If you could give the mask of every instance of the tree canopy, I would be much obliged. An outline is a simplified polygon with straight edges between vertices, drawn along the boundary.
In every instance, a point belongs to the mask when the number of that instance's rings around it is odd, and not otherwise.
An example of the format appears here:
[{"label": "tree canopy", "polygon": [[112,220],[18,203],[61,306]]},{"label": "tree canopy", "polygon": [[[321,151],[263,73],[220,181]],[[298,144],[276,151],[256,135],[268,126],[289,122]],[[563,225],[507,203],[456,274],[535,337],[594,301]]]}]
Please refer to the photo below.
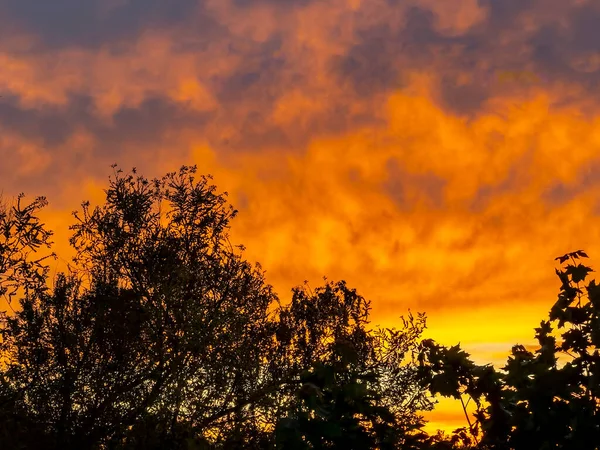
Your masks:
[{"label": "tree canopy", "polygon": [[4,317],[1,330],[3,409],[23,435],[4,428],[6,438],[15,448],[37,446],[65,449],[128,448],[343,448],[377,448],[406,442],[421,423],[416,410],[429,407],[427,392],[416,381],[416,366],[407,364],[423,328],[424,316],[407,320],[403,331],[369,329],[369,303],[343,282],[329,282],[313,291],[307,285],[293,289],[291,302],[283,305],[265,280],[261,268],[242,259],[242,250],[231,245],[228,237],[229,223],[237,214],[206,176],[197,176],[194,166],[151,181],[133,172],[126,174],[117,169],[110,180],[104,204],[94,207],[86,202],[74,216],[71,244],[77,253],[70,271],[50,280],[42,262],[25,250],[46,244],[50,235],[34,215],[44,204],[41,199],[3,219],[5,228],[14,231],[1,253],[4,290],[22,286],[18,311]]},{"label": "tree canopy", "polygon": [[533,350],[521,345],[513,346],[505,366],[498,370],[490,365],[476,365],[459,346],[447,348],[428,340],[421,343],[420,367],[423,383],[435,394],[474,401],[477,407],[475,416],[467,429],[461,430],[462,440],[479,448],[502,449],[569,449],[594,450],[600,448],[600,289],[595,280],[586,281],[592,269],[579,261],[588,255],[580,250],[556,258],[563,267],[555,271],[562,284],[558,298],[550,310],[548,321],[543,319],[534,334],[538,344]]},{"label": "tree canopy", "polygon": [[[401,318],[399,329],[374,327],[370,320],[370,302],[342,281],[328,281],[312,290],[307,284],[293,288],[289,301],[278,298],[260,266],[244,260],[243,247],[230,244],[229,227],[237,213],[207,176],[198,176],[195,167],[186,167],[155,180],[114,168],[103,204],[94,206],[85,201],[73,217],[71,244],[76,255],[67,271],[51,278],[46,261],[52,249],[51,235],[37,214],[47,204],[43,196],[26,205],[21,194],[14,203],[0,206],[0,292],[13,309],[2,316],[0,327],[0,440],[2,449],[189,449],[416,449],[488,448],[499,449],[599,449],[600,361],[600,289],[593,280],[583,285],[592,269],[578,262],[587,255],[582,250],[557,258],[564,268],[556,271],[562,283],[558,300],[536,332],[539,348],[514,347],[504,368],[476,365],[458,345],[449,348],[421,338],[427,319],[422,313]],[[421,412],[433,409],[436,394],[474,402],[478,408],[473,418],[466,413],[467,425],[450,435],[424,433]]]}]

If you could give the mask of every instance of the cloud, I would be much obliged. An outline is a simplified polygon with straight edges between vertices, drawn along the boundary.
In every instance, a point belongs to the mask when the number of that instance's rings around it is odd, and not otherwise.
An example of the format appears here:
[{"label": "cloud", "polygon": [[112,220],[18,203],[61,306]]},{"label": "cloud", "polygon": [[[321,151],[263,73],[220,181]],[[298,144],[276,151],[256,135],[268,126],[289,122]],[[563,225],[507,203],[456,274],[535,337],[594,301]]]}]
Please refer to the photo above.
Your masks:
[{"label": "cloud", "polygon": [[[573,178],[598,148],[589,116],[565,118],[574,111],[597,111],[585,90],[595,82],[593,34],[585,19],[598,13],[592,2],[561,8],[557,14],[545,9],[551,2],[461,2],[451,14],[439,2],[419,1],[334,2],[187,2],[129,2],[73,4],[65,0],[51,6],[35,1],[0,3],[5,16],[18,28],[23,41],[12,41],[3,35],[0,57],[6,70],[0,76],[0,115],[5,163],[0,171],[7,185],[49,190],[61,205],[69,201],[73,184],[104,181],[108,165],[115,161],[153,171],[188,161],[189,150],[203,144],[212,150],[213,160],[197,162],[216,171],[229,167],[228,181],[249,176],[247,185],[237,193],[250,217],[241,227],[256,228],[249,222],[261,216],[260,226],[275,233],[279,244],[260,257],[295,279],[314,261],[318,271],[331,271],[340,261],[335,255],[350,241],[354,247],[374,248],[344,262],[348,276],[375,267],[382,271],[421,241],[423,258],[429,242],[451,252],[471,252],[486,239],[516,239],[511,221],[542,212],[530,209],[533,201],[553,206],[564,203],[559,197],[580,199],[587,182]],[[278,264],[293,233],[306,241],[317,235],[310,258],[293,273]],[[503,72],[538,74],[539,83],[515,77],[499,80]],[[590,136],[576,156],[561,154],[582,136]],[[320,190],[307,183],[314,171],[332,179],[314,181]],[[437,306],[430,291],[418,302],[429,307]],[[410,221],[412,225],[399,230],[388,221]],[[291,157],[301,169],[292,170],[283,163]],[[339,234],[337,247],[327,243],[332,233]],[[315,223],[308,227],[297,217],[303,214]],[[315,195],[325,204],[315,210]],[[439,256],[440,271],[449,259]],[[378,237],[383,233],[393,237],[388,242]],[[333,161],[323,167],[325,154]],[[298,189],[283,189],[288,182]]]},{"label": "cloud", "polygon": [[[4,136],[3,151],[8,157],[0,167],[0,177],[15,185],[24,185],[38,192],[51,188],[50,196],[61,190],[62,180],[80,177],[86,174],[106,174],[110,164],[117,162],[131,166],[149,167],[143,162],[160,147],[179,146],[179,134],[193,127],[198,133],[211,119],[211,112],[194,111],[165,97],[147,98],[137,107],[122,106],[108,118],[99,117],[94,110],[93,101],[90,97],[72,96],[63,108],[50,105],[44,108],[32,109],[20,107],[16,98],[8,99],[0,103],[0,131]],[[150,153],[146,155],[140,149],[144,149]]]},{"label": "cloud", "polygon": [[190,16],[195,16],[196,24],[203,27],[198,33],[215,32],[215,25],[206,15],[202,14],[202,3],[195,0],[94,0],[81,2],[77,0],[58,0],[50,2],[35,0],[3,0],[0,5],[5,33],[16,32],[33,32],[37,39],[35,50],[40,51],[56,48],[72,47],[97,48],[106,44],[111,44],[137,38],[143,31],[179,26],[189,20]]}]

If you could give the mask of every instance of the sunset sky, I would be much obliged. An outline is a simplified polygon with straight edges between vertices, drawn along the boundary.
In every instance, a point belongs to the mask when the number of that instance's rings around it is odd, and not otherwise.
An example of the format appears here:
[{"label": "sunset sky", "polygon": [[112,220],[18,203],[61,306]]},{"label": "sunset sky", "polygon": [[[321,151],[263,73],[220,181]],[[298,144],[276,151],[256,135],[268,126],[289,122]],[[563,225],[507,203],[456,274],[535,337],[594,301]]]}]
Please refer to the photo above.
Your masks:
[{"label": "sunset sky", "polygon": [[[392,327],[409,309],[428,313],[429,335],[448,345],[459,342],[480,361],[500,362],[513,343],[530,343],[534,328],[543,319],[558,293],[554,256],[583,248],[595,262],[600,253],[600,1],[586,0],[0,0],[0,189],[9,197],[19,192],[46,196],[51,203],[44,214],[64,261],[71,213],[84,200],[100,201],[114,162],[126,169],[136,166],[147,177],[159,176],[184,164],[197,164],[200,172],[210,173],[240,213],[232,225],[233,241],[245,244],[247,258],[261,263],[282,299],[306,279],[314,286],[327,279],[344,279],[373,302],[373,323]],[[464,425],[461,410],[447,405],[431,417],[437,426]]]}]

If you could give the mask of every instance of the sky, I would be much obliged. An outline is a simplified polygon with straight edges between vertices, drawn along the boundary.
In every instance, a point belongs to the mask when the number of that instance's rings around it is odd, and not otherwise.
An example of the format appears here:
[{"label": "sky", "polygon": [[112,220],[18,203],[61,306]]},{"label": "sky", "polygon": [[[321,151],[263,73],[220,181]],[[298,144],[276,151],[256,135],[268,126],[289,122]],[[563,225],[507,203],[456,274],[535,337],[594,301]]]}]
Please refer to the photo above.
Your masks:
[{"label": "sky", "polygon": [[[327,279],[344,279],[373,302],[373,323],[396,327],[408,310],[428,313],[428,335],[447,345],[459,342],[481,362],[501,362],[512,343],[532,343],[533,331],[553,304],[560,285],[554,272],[556,256],[583,248],[593,259],[600,256],[600,99],[600,2],[593,0],[33,0],[0,0],[0,188],[6,197],[23,191],[29,196],[45,195],[51,203],[44,213],[64,261],[71,214],[83,200],[100,201],[114,162],[126,170],[134,166],[147,177],[159,176],[184,164],[197,164],[201,173],[210,173],[240,213],[232,224],[233,241],[245,244],[247,259],[260,262],[280,296],[285,299],[292,287],[307,280],[315,287]],[[430,418],[436,427],[464,426],[461,409],[446,403]]]}]

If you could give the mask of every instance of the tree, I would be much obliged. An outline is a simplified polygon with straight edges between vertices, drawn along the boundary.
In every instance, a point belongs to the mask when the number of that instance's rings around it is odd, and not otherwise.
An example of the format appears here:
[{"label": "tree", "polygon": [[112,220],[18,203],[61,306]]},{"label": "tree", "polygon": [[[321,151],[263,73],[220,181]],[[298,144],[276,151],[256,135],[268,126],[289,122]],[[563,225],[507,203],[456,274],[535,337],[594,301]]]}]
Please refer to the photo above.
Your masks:
[{"label": "tree", "polygon": [[538,348],[532,352],[522,345],[514,345],[506,365],[498,371],[491,366],[478,366],[457,346],[448,349],[429,341],[422,342],[421,367],[422,379],[432,392],[461,399],[464,395],[475,401],[477,408],[473,423],[469,422],[470,433],[477,448],[512,449],[599,449],[600,443],[600,288],[594,280],[584,283],[592,269],[580,263],[580,258],[587,258],[586,253],[580,250],[555,258],[565,267],[555,270],[562,284],[558,298],[550,311],[549,320],[544,321],[535,329]]},{"label": "tree", "polygon": [[44,288],[48,268],[43,262],[49,257],[54,255],[40,255],[39,250],[52,247],[50,240],[52,233],[45,228],[36,213],[48,204],[44,197],[39,197],[29,204],[23,204],[24,194],[20,194],[13,205],[0,201],[0,294],[10,305],[12,297],[16,295],[19,288],[26,290]]},{"label": "tree", "polygon": [[273,358],[274,365],[281,367],[296,366],[300,374],[301,388],[296,390],[296,400],[290,403],[278,424],[278,441],[281,448],[326,448],[347,449],[412,448],[413,441],[417,441],[422,422],[416,411],[427,409],[431,406],[427,397],[416,381],[416,367],[410,362],[425,324],[425,316],[421,313],[416,318],[411,315],[403,322],[403,329],[369,329],[370,303],[343,282],[326,284],[313,292],[307,289],[296,289],[290,305],[281,311],[278,333],[280,345]]},{"label": "tree", "polygon": [[82,213],[76,214],[72,244],[77,252],[77,273],[59,276],[52,292],[37,290],[26,293],[20,302],[21,311],[7,319],[2,331],[2,352],[9,364],[5,376],[14,390],[21,393],[21,403],[36,423],[43,423],[57,448],[93,448],[99,445],[126,445],[131,426],[151,416],[163,422],[164,440],[169,440],[183,421],[200,436],[222,417],[228,416],[235,401],[261,385],[258,375],[264,345],[268,345],[269,308],[275,299],[270,286],[265,283],[261,271],[243,260],[227,242],[227,226],[235,212],[208,182],[208,178],[194,179],[195,168],[184,168],[152,182],[140,176],[116,172],[110,183],[105,204],[92,210],[84,203]]},{"label": "tree", "polygon": [[[105,203],[93,209],[87,202],[75,215],[71,244],[77,252],[69,274],[59,274],[49,290],[46,270],[40,268],[35,288],[20,290],[19,311],[4,320],[0,331],[3,366],[0,398],[4,400],[6,419],[24,433],[14,433],[7,448],[38,448],[41,443],[48,449],[266,449],[280,447],[290,436],[286,428],[309,425],[299,444],[344,449],[350,437],[370,448],[394,448],[421,440],[419,409],[430,407],[425,390],[418,385],[416,369],[410,359],[425,323],[425,316],[409,317],[403,330],[369,330],[369,303],[343,283],[329,283],[313,292],[306,287],[294,289],[291,304],[281,305],[259,266],[249,264],[228,240],[229,223],[237,214],[205,176],[196,178],[196,167],[184,167],[155,181],[116,169],[110,180]],[[31,221],[42,237],[48,236],[30,209]],[[345,434],[343,441],[331,436],[332,428]],[[319,431],[313,426],[325,420],[327,426]],[[326,401],[315,404],[313,394]]]},{"label": "tree", "polygon": [[[37,216],[38,211],[47,205],[45,197],[39,197],[28,203],[24,203],[24,195],[20,193],[14,203],[0,202],[0,299],[10,306],[14,297],[20,294],[28,294],[45,291],[47,287],[46,281],[48,268],[44,261],[54,254],[42,255],[43,250],[51,247],[51,234]],[[22,397],[6,376],[7,362],[3,350],[0,356],[0,441],[9,448],[32,448],[43,443],[39,436],[40,425],[29,420],[28,414],[20,401]],[[0,315],[0,328],[5,325],[9,316],[3,311]],[[0,340],[0,350],[4,349],[5,341]]]}]

